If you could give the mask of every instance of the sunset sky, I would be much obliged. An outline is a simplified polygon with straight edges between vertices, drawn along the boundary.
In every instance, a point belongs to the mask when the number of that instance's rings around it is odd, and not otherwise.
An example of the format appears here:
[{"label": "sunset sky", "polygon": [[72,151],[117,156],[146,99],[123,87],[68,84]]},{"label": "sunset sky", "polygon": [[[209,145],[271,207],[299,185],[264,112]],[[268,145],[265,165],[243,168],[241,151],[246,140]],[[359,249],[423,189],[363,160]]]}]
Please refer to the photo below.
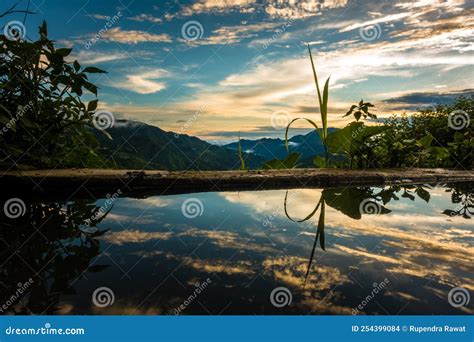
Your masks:
[{"label": "sunset sky", "polygon": [[[73,56],[84,64],[97,66],[109,72],[93,78],[99,88],[100,107],[111,111],[116,117],[142,121],[165,129],[198,136],[208,140],[234,140],[240,130],[243,137],[283,136],[283,131],[273,128],[275,117],[284,120],[303,116],[319,121],[317,102],[306,45],[311,44],[321,83],[330,75],[330,127],[342,127],[346,122],[341,117],[353,103],[363,99],[374,103],[378,114],[402,113],[427,104],[447,101],[459,92],[469,92],[474,80],[474,1],[451,0],[447,1],[426,0],[414,1],[311,0],[293,1],[271,0],[129,1],[31,0],[30,10],[37,13],[28,16],[25,22],[27,37],[35,40],[41,20],[47,20],[50,36],[61,46],[74,47]],[[9,20],[23,20],[23,15],[15,14],[1,20],[2,27]],[[16,1],[2,1],[0,9],[4,10]],[[18,7],[26,8],[28,0],[23,0]]]}]

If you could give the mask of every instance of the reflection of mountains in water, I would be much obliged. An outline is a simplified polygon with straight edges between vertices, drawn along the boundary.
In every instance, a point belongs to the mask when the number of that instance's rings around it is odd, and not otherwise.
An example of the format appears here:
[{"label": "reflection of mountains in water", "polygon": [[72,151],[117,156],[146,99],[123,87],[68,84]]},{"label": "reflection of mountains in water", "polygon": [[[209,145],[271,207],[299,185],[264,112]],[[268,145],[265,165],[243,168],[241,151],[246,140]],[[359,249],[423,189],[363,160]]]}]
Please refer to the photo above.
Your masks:
[{"label": "reflection of mountains in water", "polygon": [[[1,301],[13,303],[4,312],[23,314],[49,314],[58,313],[61,308],[59,304],[61,295],[74,295],[76,282],[84,278],[87,272],[100,273],[111,265],[97,264],[93,260],[104,252],[102,236],[107,232],[97,227],[108,215],[111,207],[105,211],[92,200],[63,203],[47,203],[25,202],[25,212],[23,216],[13,219],[5,216],[3,210],[0,224],[1,268],[3,291]],[[392,186],[381,189],[366,187],[339,189],[323,189],[313,211],[309,215],[299,220],[289,217],[287,207],[291,206],[292,192],[287,192],[285,199],[285,213],[292,221],[303,222],[319,214],[316,235],[311,253],[305,267],[305,282],[321,281],[321,277],[329,277],[332,273],[323,266],[311,271],[314,267],[313,261],[317,245],[325,249],[325,223],[327,205],[353,220],[360,220],[364,215],[390,213],[389,204],[402,198],[412,201],[430,202],[430,186]],[[457,215],[466,219],[473,215],[473,184],[456,184],[448,186],[446,191],[450,193],[453,207],[444,209],[444,215]],[[20,282],[25,284],[31,277],[32,281],[21,298],[11,302],[11,295],[16,293]],[[197,267],[195,259],[183,259],[185,265]],[[222,264],[220,268],[229,268],[228,274],[238,274],[238,270]],[[291,262],[302,268],[303,259],[293,258]],[[232,236],[223,236],[218,245],[224,245]],[[202,259],[200,269],[205,270],[210,266]],[[235,248],[251,247],[248,241],[245,245],[234,244]],[[274,259],[278,264],[285,263],[285,259]],[[193,234],[199,234],[195,229]]]}]

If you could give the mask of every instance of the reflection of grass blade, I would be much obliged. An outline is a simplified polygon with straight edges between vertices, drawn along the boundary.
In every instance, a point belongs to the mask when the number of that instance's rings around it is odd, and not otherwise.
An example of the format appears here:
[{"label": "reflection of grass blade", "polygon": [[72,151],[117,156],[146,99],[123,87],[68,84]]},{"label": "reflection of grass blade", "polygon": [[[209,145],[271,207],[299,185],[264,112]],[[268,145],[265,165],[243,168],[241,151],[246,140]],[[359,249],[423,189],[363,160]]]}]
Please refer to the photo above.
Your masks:
[{"label": "reflection of grass blade", "polygon": [[318,208],[320,204],[321,206],[321,210],[319,219],[318,223],[318,227],[315,238],[311,254],[309,259],[307,271],[305,277],[304,285],[307,285],[306,284],[309,274],[314,257],[315,250],[317,245],[318,239],[318,237],[320,241],[320,245],[323,250],[325,250],[324,243],[324,228],[325,222],[324,224],[325,216],[325,205],[324,198],[321,198],[318,204]]},{"label": "reflection of grass blade", "polygon": [[318,232],[320,236],[320,246],[325,252],[325,240],[324,236],[325,220],[325,202],[323,199],[321,205],[321,210],[319,219],[318,224]]},{"label": "reflection of grass blade", "polygon": [[288,191],[287,191],[285,196],[284,205],[284,209],[286,217],[290,220],[294,222],[300,223],[308,220],[314,216],[318,209],[321,203],[322,202],[318,202],[317,206],[315,208],[308,216],[301,220],[295,220],[290,217],[287,210],[287,201]]}]

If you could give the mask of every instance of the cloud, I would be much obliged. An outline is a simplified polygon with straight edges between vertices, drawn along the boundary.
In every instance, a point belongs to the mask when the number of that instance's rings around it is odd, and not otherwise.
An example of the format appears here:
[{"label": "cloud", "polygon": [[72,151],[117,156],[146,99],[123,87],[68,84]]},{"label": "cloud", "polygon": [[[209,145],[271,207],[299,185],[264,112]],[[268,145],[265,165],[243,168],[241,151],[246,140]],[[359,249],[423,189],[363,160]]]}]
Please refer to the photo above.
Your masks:
[{"label": "cloud", "polygon": [[239,11],[244,13],[253,12],[256,4],[256,0],[201,0],[189,6],[183,7],[181,14],[186,16],[190,16],[202,13],[206,13],[210,12],[215,13],[227,13],[238,9]]},{"label": "cloud", "polygon": [[260,33],[266,31],[272,31],[276,29],[281,24],[273,23],[260,23],[256,24],[252,24],[231,26],[223,26],[219,28],[214,30],[210,36],[201,39],[193,40],[188,40],[182,39],[181,41],[186,43],[189,45],[209,45],[232,44],[238,43],[243,40],[249,38],[256,37]]},{"label": "cloud", "polygon": [[410,16],[413,16],[413,13],[409,12],[405,12],[407,13],[402,13],[394,14],[368,21],[357,23],[352,24],[346,27],[341,29],[340,32],[345,32],[349,31],[363,27],[374,25],[376,25],[380,23],[384,23],[388,22],[395,21],[406,18]]},{"label": "cloud", "polygon": [[[330,112],[334,115],[333,124],[340,126],[346,122],[339,117],[357,98],[369,96],[372,101],[386,99],[385,94],[378,94],[372,90],[368,95],[359,84],[370,82],[374,88],[386,88],[389,84],[382,84],[376,79],[385,78],[410,79],[427,72],[438,74],[442,74],[453,68],[468,67],[472,65],[472,56],[453,51],[453,46],[459,49],[469,47],[472,43],[465,39],[472,34],[470,29],[460,28],[430,36],[416,39],[409,38],[391,42],[380,41],[369,44],[360,44],[350,45],[322,53],[314,52],[320,79],[324,79],[331,74]],[[253,116],[254,127],[268,125],[271,113],[279,109],[285,109],[294,117],[301,113],[298,109],[304,106],[313,106],[317,103],[314,94],[314,83],[308,58],[304,56],[277,60],[261,57],[239,72],[229,75],[214,86],[209,86],[196,93],[194,98],[176,105],[181,108],[199,108],[206,104],[205,118],[217,114],[222,117],[242,118],[244,116]],[[460,87],[459,79],[451,79],[448,74],[442,81],[452,90]],[[361,89],[356,92],[344,88]]]},{"label": "cloud", "polygon": [[132,74],[126,75],[127,81],[122,83],[119,87],[141,94],[150,94],[158,92],[166,88],[166,83],[157,80],[169,76],[168,72],[162,69],[158,69],[156,70],[143,72],[136,74]]},{"label": "cloud", "polygon": [[242,13],[252,13],[258,11],[262,11],[272,18],[295,19],[301,19],[320,14],[325,9],[330,9],[347,6],[348,0],[309,0],[293,1],[269,0],[262,4],[256,0],[201,0],[189,6],[183,7],[181,14],[185,16],[190,16],[203,13],[223,14],[235,11]]},{"label": "cloud", "polygon": [[474,97],[474,89],[466,89],[466,90],[447,92],[421,92],[409,93],[399,96],[388,99],[384,101],[387,105],[388,103],[392,109],[409,109],[416,110],[422,108],[431,107],[438,104],[449,104],[454,102],[458,97],[463,96],[470,97]]},{"label": "cloud", "polygon": [[161,18],[157,18],[149,14],[145,14],[143,13],[133,17],[129,17],[126,19],[139,22],[144,22],[159,23],[163,22]]},{"label": "cloud", "polygon": [[103,38],[108,41],[127,44],[134,44],[146,42],[154,42],[159,43],[164,42],[168,43],[172,42],[171,37],[167,34],[156,34],[145,32],[146,31],[131,30],[123,31],[120,27],[116,27],[108,30],[103,34]]},{"label": "cloud", "polygon": [[325,9],[332,9],[346,6],[349,0],[329,0],[317,1],[313,0],[291,1],[272,0],[274,1],[268,1],[265,11],[270,17],[274,18],[297,19],[301,19],[320,14]]}]

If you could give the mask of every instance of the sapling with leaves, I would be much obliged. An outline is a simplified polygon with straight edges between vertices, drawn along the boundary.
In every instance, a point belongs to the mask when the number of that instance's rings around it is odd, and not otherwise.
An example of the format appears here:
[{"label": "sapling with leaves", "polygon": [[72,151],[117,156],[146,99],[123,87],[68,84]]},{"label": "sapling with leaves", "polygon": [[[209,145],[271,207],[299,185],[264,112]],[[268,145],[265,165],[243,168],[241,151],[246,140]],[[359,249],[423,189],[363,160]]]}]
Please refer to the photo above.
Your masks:
[{"label": "sapling with leaves", "polygon": [[361,101],[356,105],[352,105],[348,112],[342,117],[353,115],[357,122],[362,117],[365,119],[369,118],[373,119],[377,119],[377,116],[374,114],[369,112],[369,108],[374,107],[376,107],[374,105],[369,102],[364,102],[361,98]]}]

